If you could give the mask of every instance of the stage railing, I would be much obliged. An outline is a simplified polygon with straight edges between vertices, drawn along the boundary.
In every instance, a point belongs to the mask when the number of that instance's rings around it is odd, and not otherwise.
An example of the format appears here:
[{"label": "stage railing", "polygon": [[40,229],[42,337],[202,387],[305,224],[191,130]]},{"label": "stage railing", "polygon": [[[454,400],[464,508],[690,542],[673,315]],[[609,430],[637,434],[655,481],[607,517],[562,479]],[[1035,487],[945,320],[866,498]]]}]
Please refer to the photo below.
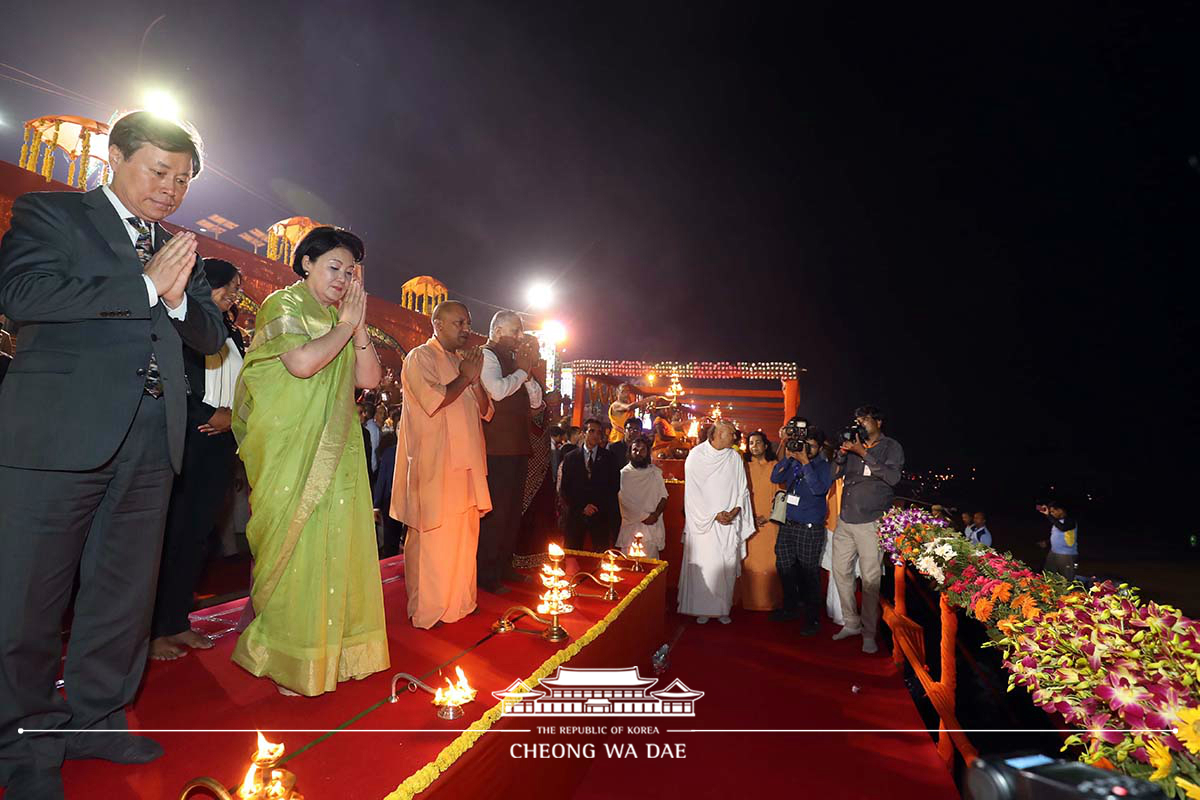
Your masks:
[{"label": "stage railing", "polygon": [[[958,624],[957,613],[942,594],[938,593],[940,614],[939,675],[935,680],[926,661],[924,628],[907,614],[907,597],[906,588],[908,572],[904,563],[894,567],[894,594],[892,603],[881,597],[882,617],[893,633],[893,662],[899,666],[907,661],[921,684],[939,717],[938,753],[949,769],[953,769],[955,748],[967,763],[971,763],[979,753],[962,732],[956,713],[957,628]],[[925,505],[920,501],[903,498],[907,503]]]},{"label": "stage railing", "polygon": [[956,715],[956,644],[958,620],[956,611],[940,593],[940,654],[939,677],[935,680],[925,658],[925,640],[923,627],[907,615],[906,581],[908,572],[902,563],[894,569],[894,602],[881,599],[883,618],[893,632],[893,662],[901,666],[906,659],[925,691],[939,717],[938,754],[949,768],[953,768],[955,748],[969,764],[977,755],[977,751],[963,733]]}]

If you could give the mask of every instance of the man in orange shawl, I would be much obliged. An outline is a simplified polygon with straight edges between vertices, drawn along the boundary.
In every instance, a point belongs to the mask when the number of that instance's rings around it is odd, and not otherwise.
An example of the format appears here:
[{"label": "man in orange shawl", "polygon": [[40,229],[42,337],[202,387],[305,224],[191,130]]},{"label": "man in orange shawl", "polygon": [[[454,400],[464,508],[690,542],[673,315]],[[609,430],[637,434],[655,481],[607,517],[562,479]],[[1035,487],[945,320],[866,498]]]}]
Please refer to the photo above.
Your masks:
[{"label": "man in orange shawl", "polygon": [[476,609],[476,559],[480,517],[492,508],[487,482],[486,454],[481,420],[491,419],[493,406],[479,381],[483,360],[479,347],[469,348],[470,315],[464,304],[447,300],[436,307],[432,316],[434,336],[406,356],[400,376],[404,401],[398,436],[391,516],[409,525],[405,546],[405,576],[408,598],[408,613],[415,627],[429,629],[440,622],[453,623]]}]

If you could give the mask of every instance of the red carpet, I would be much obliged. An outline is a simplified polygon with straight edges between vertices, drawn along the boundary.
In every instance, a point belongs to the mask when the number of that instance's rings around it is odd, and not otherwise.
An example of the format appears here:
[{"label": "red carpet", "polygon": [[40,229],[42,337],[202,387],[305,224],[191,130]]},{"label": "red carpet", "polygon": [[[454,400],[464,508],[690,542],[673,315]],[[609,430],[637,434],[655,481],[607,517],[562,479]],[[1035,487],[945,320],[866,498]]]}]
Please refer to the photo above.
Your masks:
[{"label": "red carpet", "polygon": [[706,695],[696,702],[696,718],[657,725],[664,735],[643,737],[646,741],[684,743],[687,759],[596,760],[574,796],[578,800],[605,800],[614,796],[612,782],[619,779],[622,798],[773,797],[805,797],[842,799],[937,800],[960,797],[949,772],[938,757],[929,734],[827,733],[666,733],[667,729],[892,729],[925,727],[898,673],[884,653],[864,655],[859,637],[836,642],[828,638],[838,629],[826,620],[819,637],[799,637],[797,623],[771,623],[765,613],[734,610],[732,625],[719,625],[715,619],[702,627],[693,620],[669,612],[670,628],[679,638],[660,686],[678,678]]},{"label": "red carpet", "polygon": [[[797,636],[795,624],[772,624],[764,613],[735,611],[733,625],[701,625],[664,610],[665,579],[658,579],[604,633],[569,662],[572,667],[640,667],[642,676],[653,677],[648,655],[660,643],[677,636],[669,668],[652,690],[665,689],[675,678],[705,695],[696,702],[696,717],[502,718],[495,729],[533,728],[534,733],[487,733],[418,798],[425,800],[482,796],[609,798],[687,798],[767,792],[834,798],[956,798],[953,783],[926,734],[750,733],[671,733],[675,729],[922,728],[922,723],[897,673],[884,655],[864,656],[858,639],[830,642],[831,626],[812,640]],[[427,633],[414,630],[405,619],[402,558],[383,563],[392,663],[391,669],[318,698],[282,698],[268,681],[253,678],[229,660],[235,637],[227,632],[214,649],[152,666],[130,719],[142,729],[184,729],[188,732],[154,734],[168,752],[161,760],[141,768],[74,760],[63,766],[68,798],[174,798],[189,779],[207,774],[229,786],[239,783],[253,749],[253,733],[201,733],[199,729],[261,729],[288,746],[289,762],[307,799],[382,798],[432,759],[495,702],[489,694],[527,676],[561,647],[521,633],[489,637],[491,624],[507,607],[533,601],[533,585],[515,586],[509,595],[480,594],[481,613]],[[391,675],[402,670],[423,676],[452,661],[463,668],[480,694],[461,720],[437,721],[427,694],[404,694],[396,705],[386,703]],[[511,744],[591,742],[598,752],[594,759],[515,760]],[[537,725],[648,725],[659,733],[585,737],[537,734]],[[600,599],[579,598],[576,611],[562,621],[575,638],[614,607]],[[205,610],[200,625],[215,633],[230,630],[241,612],[241,601]],[[354,729],[414,729],[420,732],[374,733],[273,733],[284,729],[328,730],[344,726]],[[648,744],[683,745],[686,758],[648,758]],[[639,758],[610,758],[603,744],[635,745]]]},{"label": "red carpet", "polygon": [[[262,729],[272,740],[286,743],[289,759],[285,765],[299,776],[298,787],[308,800],[381,798],[430,761],[463,730],[497,702],[489,694],[527,676],[569,642],[556,644],[519,633],[492,635],[489,626],[511,605],[536,605],[534,584],[517,584],[507,596],[479,593],[480,612],[462,621],[426,632],[414,629],[404,616],[405,597],[402,557],[382,562],[392,668],[361,681],[340,684],[338,691],[315,698],[282,698],[271,682],[251,676],[229,660],[236,637],[231,632],[244,600],[196,612],[196,627],[221,635],[215,647],[172,662],[152,662],[130,717],[132,727],[144,730],[168,729],[180,732],[151,734],[165,747],[166,756],[151,764],[134,768],[100,761],[68,761],[62,769],[68,798],[175,798],[189,779],[207,775],[228,786],[236,786],[244,776],[255,741],[254,733],[207,733],[204,729]],[[663,591],[643,591],[607,631],[577,656],[609,654],[623,664],[647,656],[662,639]],[[461,666],[479,692],[478,700],[465,708],[465,717],[449,723],[437,719],[427,693],[403,694],[397,704],[386,703],[393,673],[410,672],[434,686],[445,685],[437,671],[445,665],[451,675],[454,665]],[[613,609],[613,603],[581,596],[574,612],[560,620],[575,640]],[[323,737],[322,732],[345,726],[364,712],[350,728],[419,730],[415,733],[344,733]],[[461,761],[466,762],[487,751],[484,742],[511,734],[486,734]],[[448,773],[422,797],[453,782]],[[622,595],[646,576],[630,574]],[[316,729],[313,733],[273,733],[287,729]],[[505,718],[496,727],[515,727]]]}]

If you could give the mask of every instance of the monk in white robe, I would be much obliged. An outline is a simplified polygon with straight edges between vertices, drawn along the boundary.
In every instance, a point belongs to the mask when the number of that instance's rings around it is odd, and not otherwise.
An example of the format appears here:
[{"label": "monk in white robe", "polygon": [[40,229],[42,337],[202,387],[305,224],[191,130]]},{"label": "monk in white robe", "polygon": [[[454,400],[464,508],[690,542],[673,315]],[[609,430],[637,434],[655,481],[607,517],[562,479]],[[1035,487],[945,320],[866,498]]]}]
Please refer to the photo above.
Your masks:
[{"label": "monk in white robe", "polygon": [[646,557],[657,558],[665,545],[665,527],[661,518],[668,496],[662,470],[651,462],[651,445],[648,437],[640,436],[630,444],[630,462],[621,470],[619,500],[621,523],[617,541],[617,548],[627,553],[636,533],[642,533]]},{"label": "monk in white robe", "polygon": [[480,517],[492,508],[487,482],[486,455],[481,420],[490,419],[494,408],[479,381],[483,360],[480,348],[469,348],[470,316],[464,304],[446,300],[433,311],[434,337],[406,355],[400,377],[404,400],[399,429],[392,499],[391,516],[409,526],[405,546],[405,576],[408,599],[407,613],[415,627],[429,629],[440,622],[455,623],[476,609],[476,560]]},{"label": "monk in white robe", "polygon": [[678,613],[697,616],[697,622],[703,624],[715,615],[721,623],[729,624],[735,584],[746,552],[746,541],[755,531],[755,523],[743,459],[732,446],[737,438],[735,430],[730,422],[720,421],[710,430],[708,439],[691,450],[685,462],[685,519],[682,564],[678,597]]}]

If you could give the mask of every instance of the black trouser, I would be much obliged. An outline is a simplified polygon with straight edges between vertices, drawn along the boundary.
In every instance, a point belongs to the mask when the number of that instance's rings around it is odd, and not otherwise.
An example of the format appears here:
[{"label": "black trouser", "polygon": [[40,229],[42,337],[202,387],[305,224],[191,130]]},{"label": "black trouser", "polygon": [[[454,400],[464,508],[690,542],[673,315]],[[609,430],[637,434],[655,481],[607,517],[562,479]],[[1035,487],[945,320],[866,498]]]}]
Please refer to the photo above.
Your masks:
[{"label": "black trouser", "polygon": [[173,485],[165,533],[151,633],[154,638],[178,634],[190,629],[189,614],[193,604],[195,590],[206,564],[210,536],[233,482],[237,446],[232,433],[209,436],[196,430],[189,424],[186,435],[182,470]]},{"label": "black trouser", "polygon": [[382,526],[383,542],[380,552],[381,559],[398,555],[402,552],[407,529],[405,524],[390,517],[387,509],[384,509]]},{"label": "black trouser", "polygon": [[581,511],[568,510],[566,519],[565,544],[567,548],[580,550],[584,549],[585,540],[590,536],[591,550],[595,552],[603,552],[613,546],[616,532],[619,527],[619,516],[615,525],[611,514],[607,514],[603,509],[590,516],[583,515]]},{"label": "black trouser", "polygon": [[824,523],[788,523],[780,526],[775,545],[777,571],[780,577],[784,596],[783,601],[785,610],[796,610],[802,603],[805,608],[805,613],[810,622],[818,622],[821,605],[820,576],[820,561],[826,537]]},{"label": "black trouser", "polygon": [[477,552],[477,585],[486,590],[493,590],[499,587],[510,568],[521,520],[528,459],[528,455],[487,455],[489,493],[492,501],[492,511],[480,520],[479,541]]},{"label": "black trouser", "polygon": [[[134,699],[146,664],[150,623],[165,520],[173,476],[168,451],[164,400],[143,396],[130,428],[114,457],[100,468],[85,472],[30,470],[0,466],[0,670],[0,782],[19,764],[38,771],[57,770],[64,758],[65,740],[61,734],[17,735],[17,727],[37,729],[72,728],[126,729],[125,707]],[[55,689],[62,652],[62,624],[78,569],[79,585],[64,671],[67,699]]]}]

